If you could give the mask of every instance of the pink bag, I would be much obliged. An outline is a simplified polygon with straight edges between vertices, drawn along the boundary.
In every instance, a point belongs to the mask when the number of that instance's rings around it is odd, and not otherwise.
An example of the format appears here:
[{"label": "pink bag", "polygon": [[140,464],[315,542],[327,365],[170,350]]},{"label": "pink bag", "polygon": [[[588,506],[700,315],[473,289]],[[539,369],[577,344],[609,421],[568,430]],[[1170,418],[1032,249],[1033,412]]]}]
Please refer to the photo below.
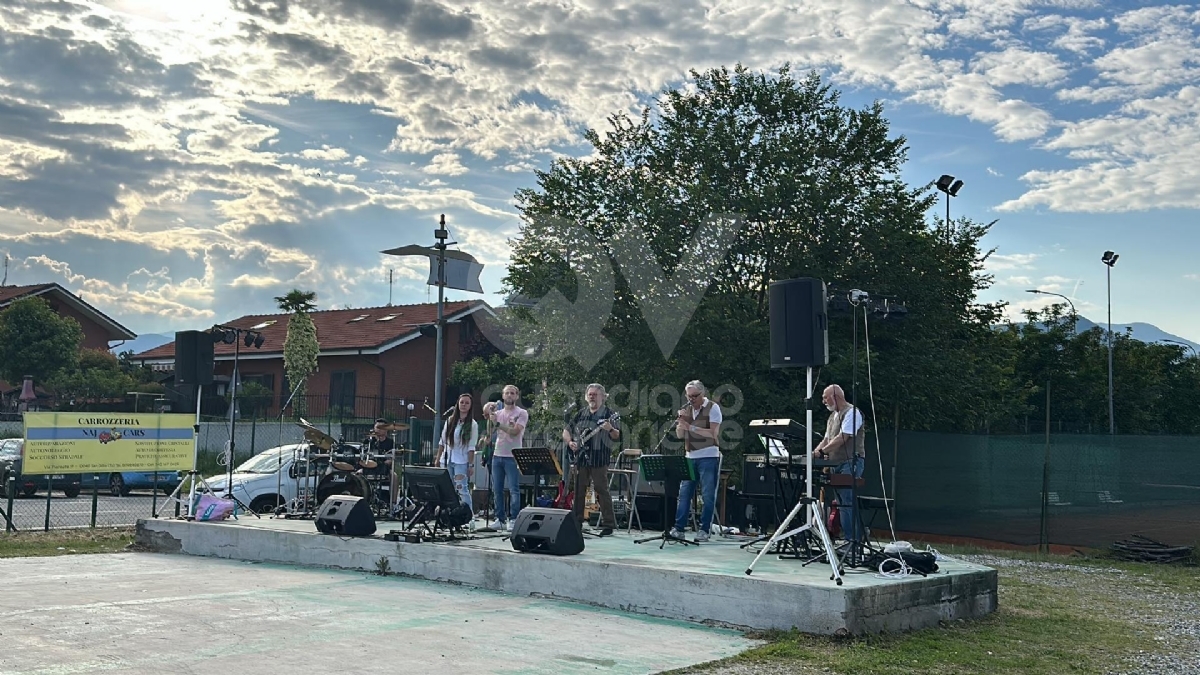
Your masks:
[{"label": "pink bag", "polygon": [[205,521],[224,520],[233,512],[235,501],[218,498],[210,494],[199,494],[196,499],[192,512],[196,521]]}]

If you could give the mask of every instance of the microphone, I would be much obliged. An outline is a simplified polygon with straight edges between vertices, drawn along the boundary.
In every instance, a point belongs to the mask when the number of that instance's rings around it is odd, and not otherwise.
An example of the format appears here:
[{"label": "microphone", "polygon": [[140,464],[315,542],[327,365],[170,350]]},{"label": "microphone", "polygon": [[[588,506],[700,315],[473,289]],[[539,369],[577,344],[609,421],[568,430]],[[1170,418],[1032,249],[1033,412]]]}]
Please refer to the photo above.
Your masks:
[{"label": "microphone", "polygon": [[452,405],[443,413],[442,412],[442,417],[448,417],[454,410],[456,406]]},{"label": "microphone", "polygon": [[564,415],[571,411],[571,410],[577,406],[577,402],[573,401],[564,408],[562,412]]}]

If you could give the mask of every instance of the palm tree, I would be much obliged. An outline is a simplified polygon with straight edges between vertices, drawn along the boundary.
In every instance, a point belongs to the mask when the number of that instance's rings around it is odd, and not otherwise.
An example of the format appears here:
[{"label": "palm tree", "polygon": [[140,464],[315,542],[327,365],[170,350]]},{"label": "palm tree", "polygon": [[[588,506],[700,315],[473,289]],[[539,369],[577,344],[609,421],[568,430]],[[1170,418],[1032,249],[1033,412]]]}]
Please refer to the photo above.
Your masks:
[{"label": "palm tree", "polygon": [[297,416],[306,414],[306,380],[316,368],[319,354],[319,343],[314,323],[308,313],[315,310],[316,293],[293,289],[285,295],[274,298],[280,309],[291,314],[284,345],[284,370],[290,386],[299,385],[294,400],[293,409]]},{"label": "palm tree", "polygon": [[316,293],[303,291],[299,289],[293,289],[285,295],[273,297],[281,311],[289,313],[307,313],[315,310],[316,306],[314,302],[316,297]]}]

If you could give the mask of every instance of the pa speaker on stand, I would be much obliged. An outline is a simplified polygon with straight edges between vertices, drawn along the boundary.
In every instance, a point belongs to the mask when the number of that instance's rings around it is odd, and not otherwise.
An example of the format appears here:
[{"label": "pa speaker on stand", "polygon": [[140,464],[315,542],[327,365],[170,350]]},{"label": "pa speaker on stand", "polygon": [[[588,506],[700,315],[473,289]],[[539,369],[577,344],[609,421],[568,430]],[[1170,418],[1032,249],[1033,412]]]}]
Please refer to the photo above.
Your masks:
[{"label": "pa speaker on stand", "polygon": [[213,384],[214,358],[214,344],[210,333],[202,331],[183,331],[175,333],[175,384],[180,385],[198,385],[207,386]]},{"label": "pa speaker on stand", "polygon": [[828,332],[828,308],[827,291],[824,281],[814,278],[799,278],[771,283],[769,289],[770,354],[772,368],[798,368],[823,366],[829,363]]}]

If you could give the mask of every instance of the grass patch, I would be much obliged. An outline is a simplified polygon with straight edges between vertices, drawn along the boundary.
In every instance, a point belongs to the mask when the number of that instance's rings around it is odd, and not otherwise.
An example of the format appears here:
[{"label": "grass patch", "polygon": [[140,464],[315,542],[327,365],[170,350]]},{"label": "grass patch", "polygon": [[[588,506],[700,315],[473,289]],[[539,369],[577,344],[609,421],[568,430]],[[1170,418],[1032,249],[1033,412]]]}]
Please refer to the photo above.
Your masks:
[{"label": "grass patch", "polygon": [[60,555],[95,553],[112,553],[121,551],[134,542],[134,527],[122,527],[120,528],[99,528],[63,529],[44,531],[13,532],[0,534],[0,558],[53,556]]},{"label": "grass patch", "polygon": [[[778,631],[755,635],[769,643],[724,661],[707,664],[680,672],[698,673],[710,670],[761,672],[896,674],[1015,672],[1035,674],[1092,673],[1119,670],[1128,657],[1140,651],[1156,652],[1163,648],[1155,640],[1156,631],[1131,616],[1130,597],[1114,597],[1112,587],[1134,583],[1184,593],[1200,592],[1200,581],[1193,566],[1137,563],[1100,557],[1044,556],[1011,552],[978,551],[993,556],[1066,565],[1065,569],[1044,569],[1033,575],[1022,569],[999,569],[999,609],[983,619],[944,622],[938,627],[906,633],[839,638]],[[1133,579],[1088,568],[1120,570],[1137,576]]]}]

